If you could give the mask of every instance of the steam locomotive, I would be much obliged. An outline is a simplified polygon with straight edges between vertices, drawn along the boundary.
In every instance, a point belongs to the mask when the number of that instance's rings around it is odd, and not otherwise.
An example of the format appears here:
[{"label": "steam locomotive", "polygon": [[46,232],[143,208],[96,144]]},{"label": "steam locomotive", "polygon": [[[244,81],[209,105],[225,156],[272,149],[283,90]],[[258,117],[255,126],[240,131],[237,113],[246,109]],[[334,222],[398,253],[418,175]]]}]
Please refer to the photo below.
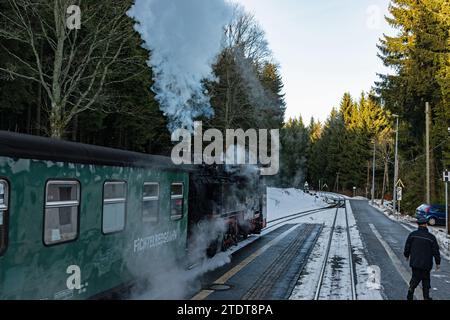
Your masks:
[{"label": "steam locomotive", "polygon": [[253,233],[259,233],[265,225],[265,187],[256,168],[242,167],[210,166],[191,167],[174,165],[168,158],[6,132],[0,133],[0,299],[100,299],[135,285],[141,280],[164,271],[169,265],[184,268],[192,251],[198,250],[198,226],[207,221],[207,226],[220,225],[200,250],[211,256]]},{"label": "steam locomotive", "polygon": [[266,225],[266,213],[265,184],[256,167],[245,166],[229,167],[222,165],[218,166],[202,166],[190,174],[189,213],[189,238],[192,238],[196,225],[205,219],[222,221],[224,228],[210,244],[207,249],[207,256],[212,257],[219,251],[223,251],[236,244],[241,240],[246,238],[251,234],[259,234]]}]

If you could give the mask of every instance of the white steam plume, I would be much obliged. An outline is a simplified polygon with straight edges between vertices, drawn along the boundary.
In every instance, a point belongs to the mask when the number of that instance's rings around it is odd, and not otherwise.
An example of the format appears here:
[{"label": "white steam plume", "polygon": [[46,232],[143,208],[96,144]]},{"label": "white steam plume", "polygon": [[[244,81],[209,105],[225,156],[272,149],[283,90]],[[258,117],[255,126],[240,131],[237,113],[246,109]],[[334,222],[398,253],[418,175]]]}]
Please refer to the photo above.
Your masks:
[{"label": "white steam plume", "polygon": [[202,116],[213,116],[213,111],[207,93],[202,83],[203,80],[215,80],[212,71],[212,65],[220,52],[223,35],[223,28],[232,18],[232,6],[225,0],[136,0],[135,4],[130,10],[128,14],[139,22],[135,27],[145,41],[147,49],[151,50],[151,57],[149,63],[153,67],[155,84],[152,89],[155,93],[163,111],[169,120],[169,127],[171,131],[182,128],[192,129],[195,118]]}]

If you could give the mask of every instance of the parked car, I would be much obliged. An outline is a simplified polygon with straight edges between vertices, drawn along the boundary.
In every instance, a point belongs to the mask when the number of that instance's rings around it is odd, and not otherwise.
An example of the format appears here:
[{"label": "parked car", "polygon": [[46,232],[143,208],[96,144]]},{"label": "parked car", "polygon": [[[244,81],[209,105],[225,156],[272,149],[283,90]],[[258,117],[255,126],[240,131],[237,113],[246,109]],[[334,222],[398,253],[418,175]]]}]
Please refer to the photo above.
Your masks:
[{"label": "parked car", "polygon": [[416,209],[416,217],[418,218],[419,216],[424,217],[428,220],[428,224],[432,226],[439,225],[445,225],[446,223],[446,217],[445,206],[441,205],[431,205],[423,204]]}]

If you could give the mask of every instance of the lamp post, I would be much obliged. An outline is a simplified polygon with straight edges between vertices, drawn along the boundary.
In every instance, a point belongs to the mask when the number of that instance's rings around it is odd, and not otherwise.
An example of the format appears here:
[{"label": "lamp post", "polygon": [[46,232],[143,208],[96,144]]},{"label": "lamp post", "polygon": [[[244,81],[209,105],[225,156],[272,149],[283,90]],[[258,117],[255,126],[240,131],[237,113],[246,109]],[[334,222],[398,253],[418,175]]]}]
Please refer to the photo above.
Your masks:
[{"label": "lamp post", "polygon": [[398,154],[398,150],[399,130],[399,116],[395,114],[394,113],[393,117],[396,118],[396,133],[395,152],[395,156],[394,173],[394,177],[393,198],[393,209],[394,213],[396,212],[397,200],[397,184],[399,177],[399,173]]},{"label": "lamp post", "polygon": [[431,193],[430,189],[431,187],[430,166],[431,166],[430,161],[431,161],[430,156],[430,130],[431,114],[431,110],[430,105],[427,101],[426,104],[426,198],[427,204],[431,204]]},{"label": "lamp post", "polygon": [[375,180],[376,162],[376,142],[375,137],[373,143],[374,143],[373,156],[373,165],[372,182],[372,205],[374,205],[375,201]]},{"label": "lamp post", "polygon": [[354,187],[353,188],[353,196],[355,199],[356,195],[356,189],[358,188]]},{"label": "lamp post", "polygon": [[448,184],[450,181],[450,172],[446,169],[444,172],[443,176],[443,180],[445,184],[445,205],[446,223],[446,232],[448,236],[450,234],[449,225],[449,211],[448,188]]}]

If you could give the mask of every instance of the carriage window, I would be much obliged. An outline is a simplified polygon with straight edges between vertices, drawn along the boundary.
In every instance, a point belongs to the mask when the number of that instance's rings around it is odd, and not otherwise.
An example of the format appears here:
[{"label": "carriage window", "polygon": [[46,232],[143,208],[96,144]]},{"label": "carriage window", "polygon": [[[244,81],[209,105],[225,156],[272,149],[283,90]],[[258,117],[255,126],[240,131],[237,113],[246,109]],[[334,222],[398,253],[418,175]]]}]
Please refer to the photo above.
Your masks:
[{"label": "carriage window", "polygon": [[78,216],[80,201],[80,189],[79,182],[75,181],[51,181],[47,183],[46,190],[46,196],[44,230],[44,243],[47,245],[52,245],[71,241],[76,239],[78,235]]},{"label": "carriage window", "polygon": [[[8,202],[7,204],[8,198],[8,186],[5,180],[0,180],[0,211],[6,211],[8,208]],[[0,224],[1,226],[1,222],[0,220]]]},{"label": "carriage window", "polygon": [[183,216],[183,192],[184,192],[182,183],[175,183],[171,185],[171,219],[174,220],[178,220],[182,218]]},{"label": "carriage window", "polygon": [[8,201],[8,185],[6,181],[2,180],[0,180],[0,255],[2,255],[6,249],[7,245],[7,221]]},{"label": "carriage window", "polygon": [[145,183],[143,191],[143,222],[158,222],[159,216],[159,183]]},{"label": "carriage window", "polygon": [[102,229],[104,234],[109,234],[119,232],[124,230],[125,226],[126,203],[127,201],[127,186],[126,182],[106,182],[104,186],[103,214],[103,222]]}]

